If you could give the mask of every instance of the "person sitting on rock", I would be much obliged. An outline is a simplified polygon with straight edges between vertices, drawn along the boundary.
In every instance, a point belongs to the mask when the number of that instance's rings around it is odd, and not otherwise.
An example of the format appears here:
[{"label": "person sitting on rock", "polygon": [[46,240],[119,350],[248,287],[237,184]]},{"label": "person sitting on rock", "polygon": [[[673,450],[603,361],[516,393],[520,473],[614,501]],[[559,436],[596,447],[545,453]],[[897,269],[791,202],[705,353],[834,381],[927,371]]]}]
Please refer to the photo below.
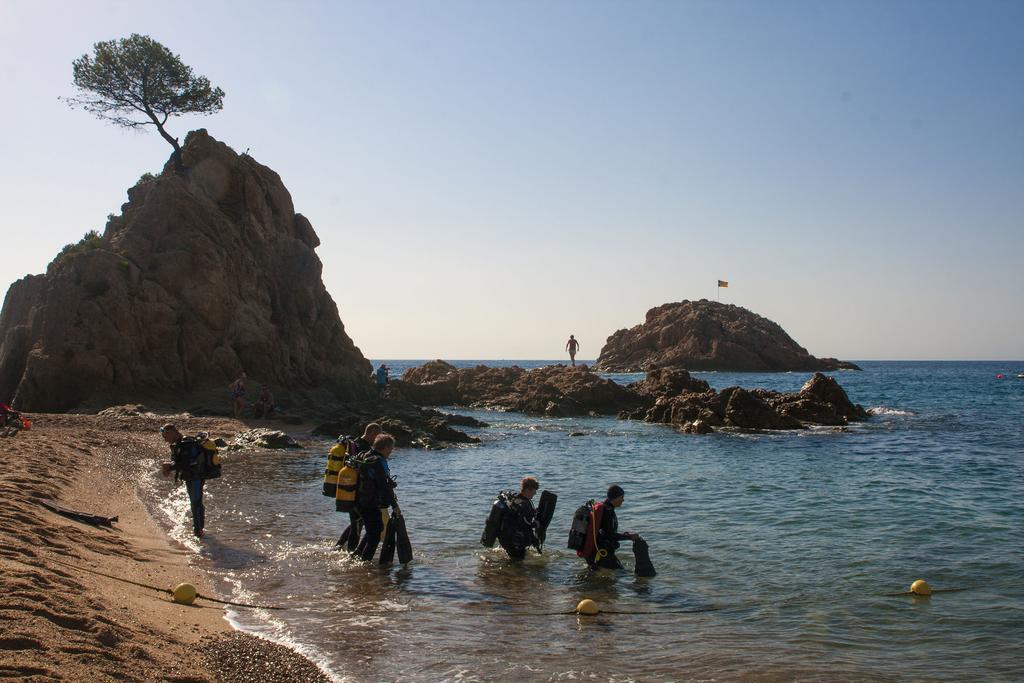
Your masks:
[{"label": "person sitting on rock", "polygon": [[266,419],[274,409],[274,404],[272,395],[269,388],[265,385],[262,385],[257,401],[253,405],[253,414],[261,419]]},{"label": "person sitting on rock", "polygon": [[575,356],[580,346],[578,340],[577,341],[571,333],[569,340],[567,341],[566,348],[570,356],[572,366],[575,366]]},{"label": "person sitting on rock", "polygon": [[246,391],[245,384],[246,374],[243,372],[238,379],[228,386],[231,397],[233,411],[235,419],[239,419],[246,406],[244,396]]},{"label": "person sitting on rock", "polygon": [[531,501],[539,489],[539,482],[535,477],[527,476],[521,480],[521,487],[520,491],[507,499],[508,510],[502,518],[501,526],[498,532],[498,541],[511,558],[518,560],[524,558],[527,548],[531,546],[539,547],[540,543],[537,533],[536,511]]}]

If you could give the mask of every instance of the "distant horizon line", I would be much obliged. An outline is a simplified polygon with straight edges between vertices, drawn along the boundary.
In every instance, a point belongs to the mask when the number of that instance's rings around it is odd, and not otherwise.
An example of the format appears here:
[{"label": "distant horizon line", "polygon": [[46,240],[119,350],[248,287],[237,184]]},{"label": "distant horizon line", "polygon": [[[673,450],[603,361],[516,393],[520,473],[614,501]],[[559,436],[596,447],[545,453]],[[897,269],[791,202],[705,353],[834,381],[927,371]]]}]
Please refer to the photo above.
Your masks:
[{"label": "distant horizon line", "polygon": [[[1024,363],[1024,359],[940,359],[918,358],[889,358],[883,359],[875,358],[873,359],[847,359],[847,362],[857,363],[862,362],[937,362],[960,363]],[[376,361],[429,361],[433,360],[454,361],[548,361],[561,363],[566,359],[546,358],[529,358],[525,357],[509,358],[464,358],[412,357],[408,358],[390,357],[378,357],[374,358],[366,357],[367,360]],[[582,360],[576,359],[577,364],[595,363],[597,359]],[[703,370],[694,370],[698,372]]]}]

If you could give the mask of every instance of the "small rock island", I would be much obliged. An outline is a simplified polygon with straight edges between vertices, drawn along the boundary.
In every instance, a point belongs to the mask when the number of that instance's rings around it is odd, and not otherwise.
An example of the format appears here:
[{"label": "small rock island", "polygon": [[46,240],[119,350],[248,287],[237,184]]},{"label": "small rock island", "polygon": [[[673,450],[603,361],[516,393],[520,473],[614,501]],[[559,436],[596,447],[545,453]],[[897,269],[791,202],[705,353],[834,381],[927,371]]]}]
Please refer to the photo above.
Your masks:
[{"label": "small rock island", "polygon": [[659,368],[680,368],[685,370],[759,372],[860,370],[855,364],[831,358],[816,358],[790,337],[780,325],[743,307],[701,299],[664,304],[648,310],[644,323],[628,329],[620,329],[608,338],[595,364],[595,370],[606,372],[642,372]]}]

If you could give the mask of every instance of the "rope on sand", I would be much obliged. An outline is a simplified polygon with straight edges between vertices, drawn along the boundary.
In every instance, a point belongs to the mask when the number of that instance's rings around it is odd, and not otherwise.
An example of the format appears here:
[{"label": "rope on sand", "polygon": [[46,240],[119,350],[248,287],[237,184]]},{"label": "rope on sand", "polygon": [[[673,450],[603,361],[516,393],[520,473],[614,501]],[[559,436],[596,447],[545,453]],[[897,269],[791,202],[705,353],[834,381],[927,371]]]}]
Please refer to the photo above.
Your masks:
[{"label": "rope on sand", "polygon": [[[174,596],[174,590],[143,583],[108,574],[95,570],[79,566],[50,556],[48,560],[67,567],[124,583]],[[286,608],[278,606],[257,605],[223,600],[197,593],[195,597],[211,602],[233,606],[256,609],[279,610]],[[6,558],[18,563],[35,568],[39,566],[11,558]]]}]

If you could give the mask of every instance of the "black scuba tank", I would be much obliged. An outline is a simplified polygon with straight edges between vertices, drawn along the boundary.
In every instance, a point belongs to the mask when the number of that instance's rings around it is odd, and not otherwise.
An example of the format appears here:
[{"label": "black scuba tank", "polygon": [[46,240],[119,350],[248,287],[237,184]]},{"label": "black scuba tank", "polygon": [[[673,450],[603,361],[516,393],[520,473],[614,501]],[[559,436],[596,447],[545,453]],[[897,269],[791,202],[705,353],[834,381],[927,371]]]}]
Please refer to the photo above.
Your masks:
[{"label": "black scuba tank", "polygon": [[574,514],[569,533],[567,548],[573,550],[581,551],[585,543],[590,521],[591,511],[595,502],[591,500],[577,509]]},{"label": "black scuba tank", "polygon": [[502,526],[503,519],[508,511],[508,496],[509,492],[503,490],[498,496],[494,502],[486,519],[484,529],[480,541],[482,545],[489,548],[493,547]]}]

